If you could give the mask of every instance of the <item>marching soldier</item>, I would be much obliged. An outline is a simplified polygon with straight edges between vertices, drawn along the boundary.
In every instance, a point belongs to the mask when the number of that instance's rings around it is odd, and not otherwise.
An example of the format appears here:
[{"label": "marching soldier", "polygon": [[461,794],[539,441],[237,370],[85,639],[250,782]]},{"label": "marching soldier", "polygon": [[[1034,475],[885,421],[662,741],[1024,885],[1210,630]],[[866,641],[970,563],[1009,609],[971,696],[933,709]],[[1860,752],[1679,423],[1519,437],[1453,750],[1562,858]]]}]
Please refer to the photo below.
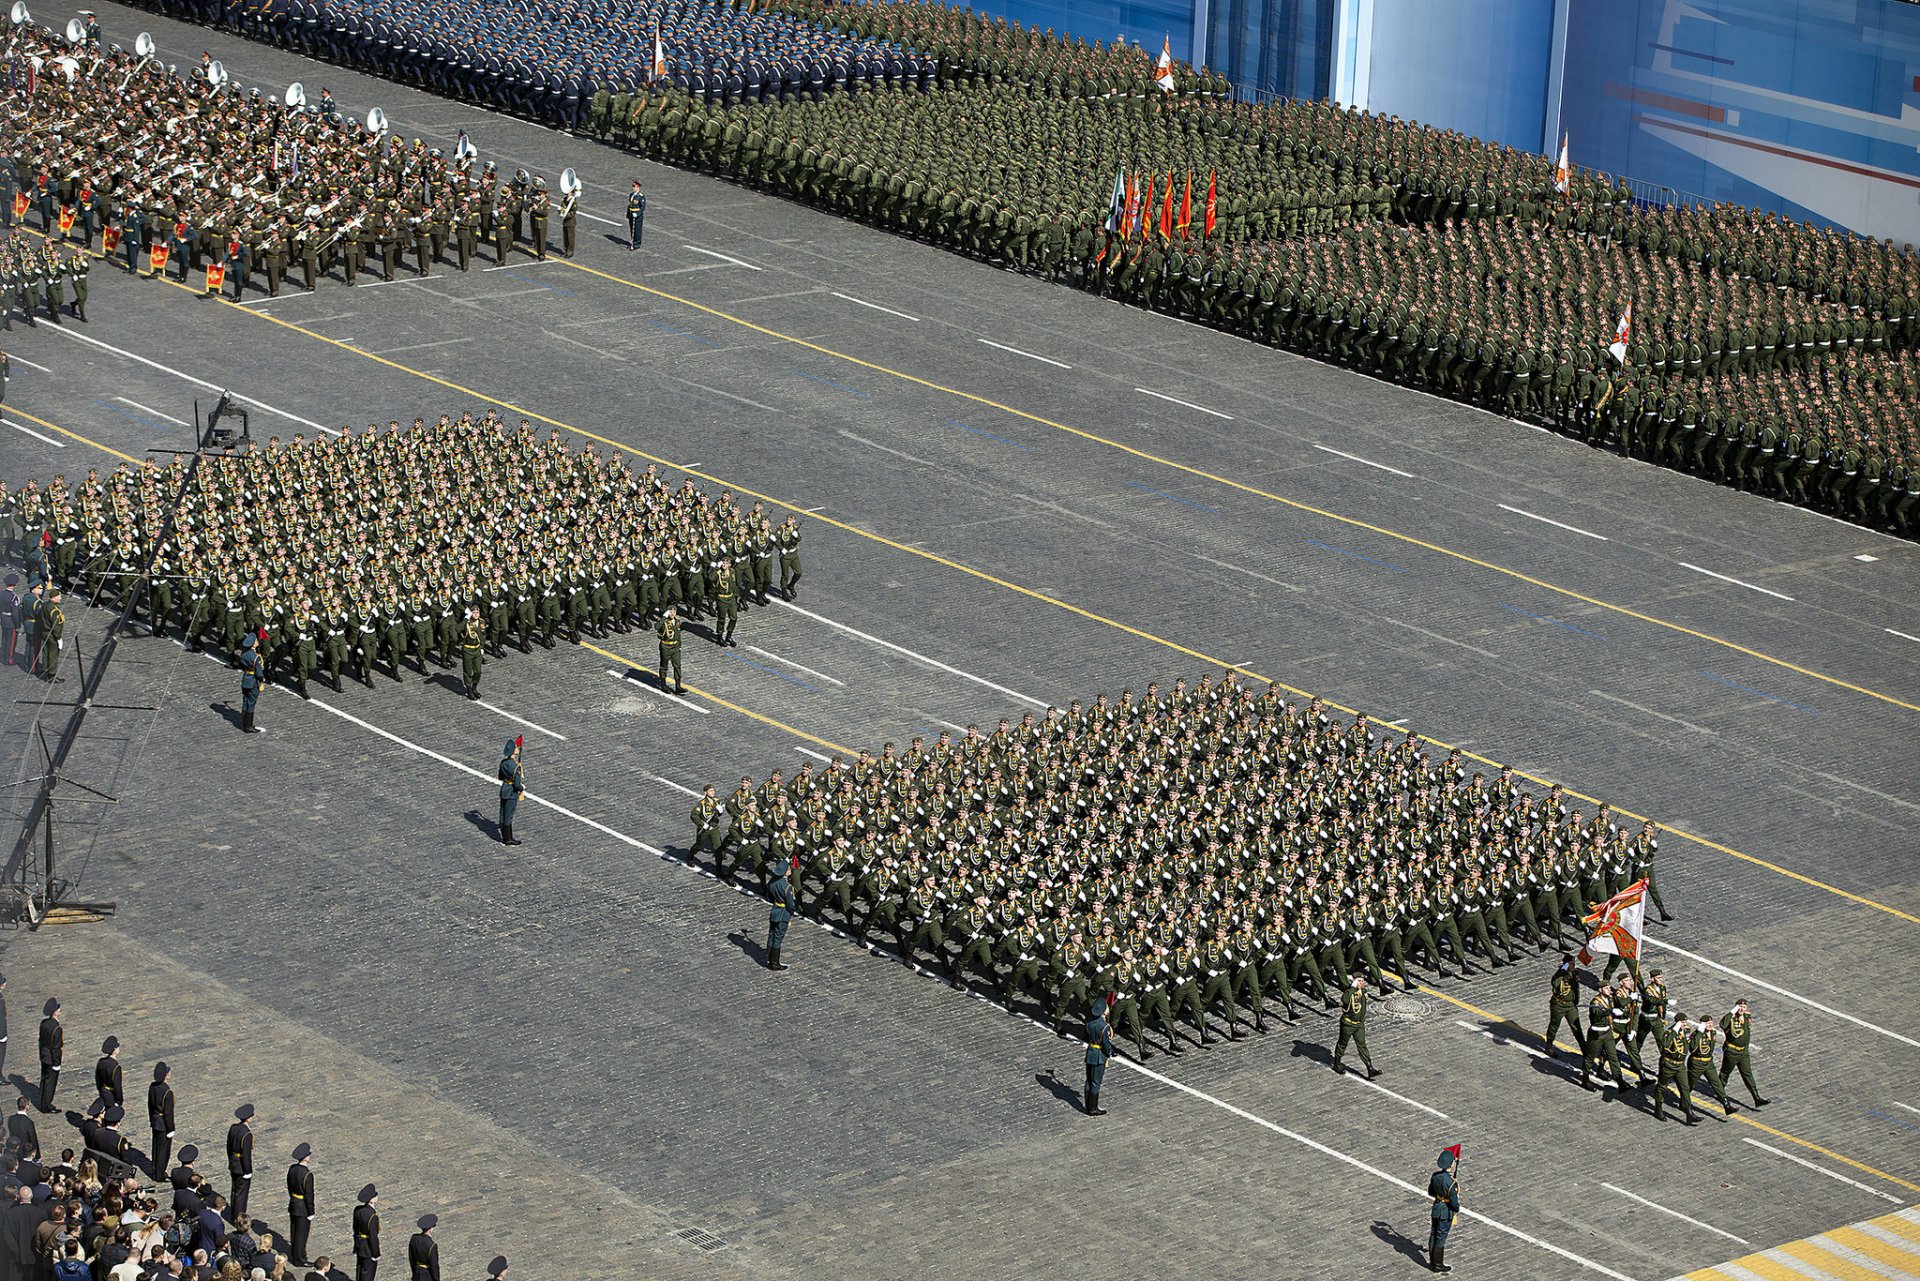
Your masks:
[{"label": "marching soldier", "polygon": [[1751,1014],[1748,1001],[1742,997],[1722,1019],[1720,1025],[1724,1036],[1722,1058],[1718,1078],[1723,1088],[1733,1071],[1737,1069],[1756,1109],[1766,1106],[1769,1100],[1760,1095],[1750,1066]]},{"label": "marching soldier", "polygon": [[1353,1044],[1366,1068],[1367,1078],[1371,1080],[1381,1074],[1370,1059],[1365,1038],[1365,1021],[1368,1002],[1367,981],[1365,975],[1352,975],[1344,995],[1333,1065],[1335,1072],[1345,1072],[1343,1058],[1349,1043]]},{"label": "marching soldier", "polygon": [[685,688],[682,682],[681,665],[681,625],[675,606],[669,605],[656,628],[659,646],[659,679],[662,689],[667,688],[667,670],[671,666],[674,678],[672,693],[684,696]]},{"label": "marching soldier", "polygon": [[1689,1029],[1683,1014],[1676,1013],[1672,1023],[1663,1028],[1659,1036],[1660,1061],[1654,1094],[1654,1110],[1656,1119],[1665,1120],[1665,1095],[1669,1084],[1675,1088],[1680,1102],[1684,1124],[1690,1126],[1695,1124],[1688,1071]]},{"label": "marching soldier", "polygon": [[1690,1089],[1699,1086],[1703,1081],[1717,1099],[1723,1111],[1715,1117],[1723,1122],[1738,1109],[1729,1102],[1724,1086],[1715,1070],[1714,1053],[1720,1030],[1709,1015],[1703,1015],[1688,1033],[1689,1056],[1687,1069]]},{"label": "marching soldier", "polygon": [[1545,1048],[1549,1055],[1554,1055],[1558,1028],[1563,1021],[1567,1024],[1578,1048],[1576,1057],[1584,1064],[1588,1048],[1586,1036],[1582,1032],[1578,1015],[1579,983],[1573,955],[1563,951],[1561,961],[1551,980],[1549,1018],[1545,1039]]},{"label": "marching soldier", "polygon": [[[484,648],[486,638],[485,627],[477,607],[469,607],[461,638],[462,672],[466,696],[471,701],[477,701],[482,670],[485,659]],[[397,657],[395,661],[397,672],[398,662]]]}]

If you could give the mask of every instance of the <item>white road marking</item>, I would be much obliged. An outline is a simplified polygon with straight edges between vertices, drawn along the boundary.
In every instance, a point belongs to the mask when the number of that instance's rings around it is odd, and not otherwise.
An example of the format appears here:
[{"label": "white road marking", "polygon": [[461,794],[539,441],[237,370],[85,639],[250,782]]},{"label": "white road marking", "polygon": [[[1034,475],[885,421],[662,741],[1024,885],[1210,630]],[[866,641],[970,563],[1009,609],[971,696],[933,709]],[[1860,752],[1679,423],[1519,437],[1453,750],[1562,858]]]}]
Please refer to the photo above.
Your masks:
[{"label": "white road marking", "polygon": [[756,646],[748,645],[748,650],[771,660],[788,666],[831,684],[844,687],[844,682],[811,668]]},{"label": "white road marking", "polygon": [[1497,505],[1503,510],[1600,541],[1611,541],[1608,537],[1554,520],[1525,510],[1502,503]]},{"label": "white road marking", "polygon": [[[497,785],[497,777],[424,747],[318,699],[305,700],[312,706],[363,728],[391,742],[493,785]],[[526,791],[521,798],[573,819],[629,846],[664,858],[664,851],[551,801],[531,791]]]},{"label": "white road marking", "polygon": [[1889,628],[1883,630],[1891,634],[1901,638],[1920,643],[1920,636],[1916,636]]},{"label": "white road marking", "polygon": [[1365,1086],[1418,1109],[1442,1120],[1451,1120],[1446,1115],[1427,1105],[1379,1085],[1367,1079],[1363,1072],[1346,1071],[1340,1074],[1346,1079]]},{"label": "white road marking", "polygon": [[1240,566],[1195,553],[1188,553],[1197,559],[1224,569],[1256,579],[1292,592],[1301,592],[1302,588]]},{"label": "white road marking", "polygon": [[1854,556],[1853,559],[1859,562],[1866,563],[1876,563],[1880,558],[1870,554],[1861,553]]},{"label": "white road marking", "polygon": [[1893,1106],[1918,1114],[1920,1114],[1920,1109],[1900,1102],[1895,1102]]},{"label": "white road marking", "polygon": [[472,341],[470,335],[448,339],[384,349],[374,354],[388,356],[401,353],[466,343]]},{"label": "white road marking", "polygon": [[558,733],[482,700],[475,700],[476,704],[516,723],[560,741],[567,741],[566,736]]},{"label": "white road marking", "polygon": [[718,259],[746,269],[761,271],[762,268],[726,254],[689,244],[682,244],[686,249]]},{"label": "white road marking", "polygon": [[560,260],[554,259],[541,260],[539,259],[529,258],[524,261],[511,261],[480,269],[484,272],[488,272],[512,269],[523,267],[532,267],[551,264]]},{"label": "white road marking", "polygon": [[1619,705],[1709,736],[1718,736],[1717,731],[1693,723],[1640,705],[1598,690],[1589,690],[1589,694]]},{"label": "white road marking", "polygon": [[67,448],[67,443],[52,438],[40,432],[9,419],[3,419],[6,425],[58,448]]},{"label": "white road marking", "polygon": [[775,408],[736,394],[683,378],[678,379],[688,386],[727,398],[752,407],[768,412],[779,412]]},{"label": "white road marking", "polygon": [[1456,1025],[1484,1037],[1500,1045],[1511,1045],[1537,1059],[1557,1064],[1561,1062],[1546,1052],[1534,1048],[1515,1038],[1502,1036],[1489,1029],[1483,1028],[1464,1020],[1454,1020]]},{"label": "white road marking", "polygon": [[1499,662],[1498,655],[1479,647],[1445,636],[1422,627],[1386,616],[1375,614],[1380,620],[1426,636],[1431,639],[1461,648]]},{"label": "white road marking", "polygon": [[836,291],[831,291],[831,296],[919,324],[919,318]]},{"label": "white road marking", "polygon": [[1319,444],[1313,444],[1315,449],[1391,473],[1408,479],[1419,479],[1414,474],[1359,456]]},{"label": "white road marking", "polygon": [[603,358],[626,364],[629,358],[623,354],[603,349],[559,333],[551,329],[542,328],[542,332],[548,337],[589,351]]},{"label": "white road marking", "polygon": [[939,468],[940,463],[884,445],[846,429],[839,429],[837,435],[881,452],[895,456],[919,466]]},{"label": "white road marking", "polygon": [[967,727],[950,721],[936,719],[936,723],[944,727],[963,734],[966,732]]},{"label": "white road marking", "polygon": [[40,372],[45,373],[52,373],[51,369],[24,358],[16,354],[10,356],[10,359],[14,362],[20,363]]},{"label": "white road marking", "polygon": [[1916,1048],[1920,1048],[1920,1041],[1823,1004],[1664,941],[1649,937],[1642,940],[1645,945],[1666,950],[1834,1017]]},{"label": "white road marking", "polygon": [[832,758],[824,754],[805,747],[801,747],[796,749],[803,754],[816,759],[824,763],[831,763]]},{"label": "white road marking", "polygon": [[590,213],[583,210],[576,210],[578,216],[609,226],[621,226],[626,225],[621,221]]},{"label": "white road marking", "polygon": [[1749,583],[1685,562],[1678,562],[1682,567],[1728,583],[1740,586],[1783,600],[1792,602],[1795,598],[1776,591]]},{"label": "white road marking", "polygon": [[[61,326],[55,328],[54,332],[68,338],[134,361],[209,391],[221,392],[229,389],[145,357]],[[237,392],[231,393],[234,399],[293,422],[338,436],[338,431]]]},{"label": "white road marking", "polygon": [[654,780],[669,788],[697,799],[703,794],[664,777],[655,775]]},{"label": "white road marking", "polygon": [[114,398],[124,404],[152,416],[180,426],[192,426],[185,421],[125,397],[116,395]]},{"label": "white road marking", "polygon": [[1212,409],[1141,387],[1137,387],[1136,391],[1168,402],[1173,403],[1229,421],[1233,421],[1233,416]]},{"label": "white road marking", "polygon": [[1045,702],[967,672],[866,632],[781,600],[773,600],[772,603],[934,668],[962,678],[1040,708],[1049,706]]},{"label": "white road marking", "polygon": [[236,305],[244,308],[260,306],[293,298],[306,296],[304,290],[290,290],[289,292],[277,295],[273,295],[237,303]]},{"label": "white road marking", "polygon": [[1845,1183],[1869,1194],[1900,1205],[1900,1199],[1833,1171],[1826,1169],[1800,1157],[1749,1137],[1743,1137],[1742,1141],[1840,1182]]},{"label": "white road marking", "polygon": [[1003,351],[1054,366],[1061,369],[1072,369],[1071,365],[1043,356],[1009,346],[983,338],[977,338],[978,342]]},{"label": "white road marking", "polygon": [[710,709],[689,701],[684,697],[663,689],[632,674],[609,669],[607,674],[618,680],[636,685],[674,704],[704,715],[710,714]]},{"label": "white road marking", "polygon": [[1743,1245],[1751,1245],[1748,1240],[1718,1228],[1612,1184],[1603,1182],[1601,1186],[1650,1208],[1657,1210],[1695,1226],[1709,1231]]},{"label": "white road marking", "polygon": [[[1196,1088],[1175,1080],[1124,1057],[1117,1056],[1108,1061],[1203,1102],[1388,1183],[1417,1198],[1424,1204],[1429,1202],[1424,1186],[1418,1186],[1337,1149],[1284,1127]],[[1460,1215],[1553,1254],[1565,1260],[1618,1281],[1634,1281],[1629,1276],[1469,1208],[1463,1208]]]}]

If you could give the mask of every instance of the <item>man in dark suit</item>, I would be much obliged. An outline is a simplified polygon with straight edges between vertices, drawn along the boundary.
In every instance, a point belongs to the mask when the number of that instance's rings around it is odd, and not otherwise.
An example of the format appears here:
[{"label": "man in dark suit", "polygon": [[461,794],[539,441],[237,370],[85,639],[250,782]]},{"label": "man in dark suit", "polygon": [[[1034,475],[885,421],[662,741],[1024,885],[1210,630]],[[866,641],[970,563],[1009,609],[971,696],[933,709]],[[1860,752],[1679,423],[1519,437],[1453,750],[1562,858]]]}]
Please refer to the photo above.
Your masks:
[{"label": "man in dark suit", "polygon": [[256,1114],[252,1104],[242,1104],[234,1113],[236,1120],[229,1128],[226,1138],[226,1152],[232,1191],[228,1218],[235,1226],[248,1227],[247,1202],[253,1175],[253,1132],[249,1124]]},{"label": "man in dark suit", "polygon": [[23,1186],[18,1189],[17,1199],[0,1213],[0,1273],[10,1277],[26,1277],[32,1275],[36,1264],[33,1254],[33,1235],[43,1218],[42,1207],[33,1204],[31,1187]]},{"label": "man in dark suit", "polygon": [[108,1036],[101,1046],[101,1058],[96,1062],[95,1081],[97,1093],[111,1104],[124,1108],[124,1083],[122,1067],[117,1057],[121,1045],[116,1036]]},{"label": "man in dark suit", "polygon": [[378,1191],[375,1185],[369,1184],[361,1190],[352,1218],[354,1246],[356,1264],[355,1275],[356,1281],[374,1281],[380,1256],[379,1230],[380,1220],[377,1208]]},{"label": "man in dark suit", "polygon": [[170,1067],[163,1061],[155,1065],[147,1099],[152,1142],[150,1151],[149,1172],[156,1181],[165,1176],[175,1130],[174,1097],[170,1084]]},{"label": "man in dark suit", "polygon": [[227,1237],[226,1225],[223,1221],[222,1213],[227,1201],[216,1192],[209,1194],[196,1220],[196,1233],[193,1244],[196,1251],[205,1251],[209,1260],[225,1247]]},{"label": "man in dark suit", "polygon": [[309,1164],[312,1148],[303,1141],[293,1149],[292,1162],[287,1172],[290,1227],[289,1237],[291,1262],[295,1267],[308,1267],[307,1246],[314,1210],[314,1177]]},{"label": "man in dark suit", "polygon": [[44,1007],[44,1017],[39,1027],[40,1095],[40,1108],[43,1113],[54,1112],[54,1099],[62,1063],[64,1046],[64,1031],[60,1019],[60,1004],[56,998],[49,998]]},{"label": "man in dark suit", "polygon": [[41,1158],[41,1149],[36,1127],[29,1110],[28,1100],[21,1096],[17,1101],[17,1112],[7,1120],[7,1141],[9,1150],[25,1159],[37,1161]]},{"label": "man in dark suit", "polygon": [[437,1216],[429,1214],[421,1217],[417,1222],[418,1232],[409,1240],[408,1257],[410,1272],[410,1281],[441,1281],[437,1244],[431,1235],[437,1226]]}]

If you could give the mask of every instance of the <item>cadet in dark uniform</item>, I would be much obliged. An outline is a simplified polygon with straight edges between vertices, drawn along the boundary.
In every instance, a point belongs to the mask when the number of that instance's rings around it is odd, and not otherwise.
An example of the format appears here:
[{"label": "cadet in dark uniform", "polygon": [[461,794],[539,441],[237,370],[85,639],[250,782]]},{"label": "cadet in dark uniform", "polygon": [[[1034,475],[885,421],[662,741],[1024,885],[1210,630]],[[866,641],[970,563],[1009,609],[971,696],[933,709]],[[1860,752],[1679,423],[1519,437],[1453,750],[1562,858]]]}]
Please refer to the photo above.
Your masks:
[{"label": "cadet in dark uniform", "polygon": [[1344,1072],[1343,1057],[1350,1042],[1355,1046],[1367,1071],[1368,1080],[1381,1074],[1370,1059],[1365,1036],[1365,1019],[1368,1000],[1365,974],[1357,974],[1352,976],[1343,1001],[1333,1065],[1336,1072]]},{"label": "cadet in dark uniform", "polygon": [[59,661],[64,644],[63,636],[65,617],[61,604],[63,593],[59,588],[49,590],[43,612],[40,634],[40,676],[49,683],[63,683],[65,679],[57,676]]},{"label": "cadet in dark uniform", "polygon": [[1757,1108],[1764,1106],[1770,1101],[1760,1095],[1750,1066],[1751,1016],[1748,1000],[1740,999],[1719,1024],[1725,1037],[1719,1079],[1724,1088],[1733,1071],[1737,1069]]},{"label": "cadet in dark uniform", "polygon": [[245,734],[259,732],[254,723],[257,704],[266,678],[265,665],[258,652],[256,635],[248,634],[243,642],[239,665],[241,673],[242,709],[242,729]]},{"label": "cadet in dark uniform", "polygon": [[247,1204],[253,1173],[253,1148],[254,1136],[249,1124],[255,1115],[253,1104],[242,1104],[234,1113],[236,1120],[227,1130],[226,1149],[231,1189],[227,1218],[242,1229],[248,1227]]},{"label": "cadet in dark uniform", "polygon": [[766,967],[773,970],[789,969],[781,960],[782,945],[792,916],[798,909],[797,900],[788,880],[789,868],[784,861],[775,861],[769,869],[771,902],[768,933]]},{"label": "cadet in dark uniform", "polygon": [[629,251],[639,248],[642,240],[647,201],[639,180],[634,180],[628,199],[626,213],[629,230]]},{"label": "cadet in dark uniform", "polygon": [[1578,1057],[1584,1060],[1587,1050],[1586,1038],[1582,1031],[1578,1015],[1579,985],[1577,971],[1572,953],[1563,952],[1561,962],[1551,979],[1549,1018],[1545,1039],[1545,1048],[1550,1057],[1554,1053],[1555,1037],[1561,1022],[1566,1023],[1575,1039],[1579,1052]]},{"label": "cadet in dark uniform", "polygon": [[1106,1017],[1106,1005],[1103,997],[1096,997],[1085,1026],[1085,1110],[1088,1115],[1099,1116],[1107,1113],[1098,1105],[1107,1061],[1113,1052],[1112,1031]]},{"label": "cadet in dark uniform", "polygon": [[738,622],[738,601],[739,585],[738,576],[731,560],[722,560],[710,584],[715,610],[714,636],[721,646],[738,647],[733,639]]},{"label": "cadet in dark uniform", "polygon": [[525,792],[523,772],[520,757],[523,746],[523,736],[517,736],[505,744],[498,772],[500,781],[499,798],[499,825],[501,842],[506,845],[521,844],[513,835],[513,822],[519,798]]},{"label": "cadet in dark uniform", "polygon": [[1678,1093],[1685,1125],[1695,1125],[1687,1070],[1687,1060],[1689,1048],[1688,1026],[1683,1015],[1676,1013],[1672,1024],[1662,1029],[1659,1035],[1660,1059],[1654,1097],[1654,1113],[1657,1120],[1665,1120],[1665,1088],[1671,1083]]},{"label": "cadet in dark uniform", "polygon": [[421,1217],[417,1222],[418,1232],[409,1240],[408,1255],[411,1281],[440,1281],[440,1271],[437,1245],[431,1234],[437,1226],[437,1216],[429,1214]]},{"label": "cadet in dark uniform", "polygon": [[[477,701],[484,660],[485,628],[477,607],[469,607],[463,627],[461,640],[462,660],[462,673],[466,696],[471,701]],[[398,661],[396,656],[395,664],[397,671]]]},{"label": "cadet in dark uniform", "polygon": [[166,1177],[175,1129],[175,1100],[170,1084],[170,1067],[163,1061],[155,1065],[148,1095],[149,1120],[152,1137],[150,1171],[155,1180]]},{"label": "cadet in dark uniform", "polygon": [[1446,1242],[1453,1222],[1460,1210],[1458,1180],[1452,1170],[1457,1156],[1452,1148],[1439,1153],[1437,1170],[1430,1176],[1428,1191],[1430,1199],[1429,1267],[1431,1272],[1445,1274],[1452,1270],[1444,1261]]},{"label": "cadet in dark uniform", "polygon": [[110,1036],[102,1043],[100,1059],[96,1062],[95,1079],[96,1091],[100,1098],[113,1105],[124,1108],[124,1081],[122,1068],[117,1057],[120,1046],[117,1037]]},{"label": "cadet in dark uniform", "polygon": [[54,1100],[62,1064],[64,1044],[64,1031],[60,1019],[60,1004],[56,998],[49,998],[44,1007],[44,1017],[39,1028],[39,1058],[40,1066],[39,1107],[44,1114],[54,1112]]},{"label": "cadet in dark uniform", "polygon": [[684,694],[681,667],[681,626],[676,607],[669,605],[655,629],[659,640],[659,680],[663,689],[667,688],[666,676],[668,667],[672,668],[674,676],[672,691],[676,694]]},{"label": "cadet in dark uniform", "polygon": [[355,1259],[355,1281],[375,1281],[380,1254],[379,1236],[380,1222],[377,1206],[378,1193],[375,1185],[369,1184],[362,1189],[352,1216]]},{"label": "cadet in dark uniform", "polygon": [[292,1151],[292,1163],[287,1172],[290,1228],[289,1239],[291,1262],[296,1267],[308,1267],[307,1249],[314,1212],[315,1187],[313,1174],[309,1164],[312,1148],[303,1141]]}]

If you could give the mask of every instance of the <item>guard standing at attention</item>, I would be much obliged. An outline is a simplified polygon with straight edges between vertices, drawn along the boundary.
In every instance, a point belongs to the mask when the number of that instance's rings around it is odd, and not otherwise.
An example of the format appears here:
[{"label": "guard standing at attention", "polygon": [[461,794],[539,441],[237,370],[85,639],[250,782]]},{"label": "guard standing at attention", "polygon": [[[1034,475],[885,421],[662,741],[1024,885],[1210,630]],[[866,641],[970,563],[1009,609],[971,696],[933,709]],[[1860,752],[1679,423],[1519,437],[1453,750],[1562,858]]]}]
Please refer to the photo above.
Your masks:
[{"label": "guard standing at attention", "polygon": [[102,1042],[100,1059],[96,1063],[95,1080],[97,1095],[107,1103],[124,1108],[124,1080],[122,1067],[117,1057],[121,1044],[116,1036],[109,1036]]},{"label": "guard standing at attention", "polygon": [[228,1218],[234,1225],[245,1228],[250,1226],[247,1216],[247,1206],[253,1174],[253,1149],[254,1135],[249,1125],[256,1113],[252,1104],[242,1104],[234,1113],[235,1121],[229,1128],[226,1138],[226,1151],[230,1177],[231,1195],[228,1207]]},{"label": "guard standing at attention", "polygon": [[500,781],[499,798],[499,824],[501,844],[510,846],[520,844],[513,834],[513,823],[518,801],[525,790],[522,766],[520,758],[523,748],[523,736],[517,736],[505,744],[498,772]]},{"label": "guard standing at attention", "polygon": [[254,722],[260,691],[266,680],[265,665],[258,652],[257,636],[249,633],[243,642],[240,660],[242,701],[242,731],[249,734],[259,732]]},{"label": "guard standing at attention", "polygon": [[428,1213],[417,1221],[418,1232],[409,1240],[408,1259],[410,1271],[410,1281],[441,1281],[437,1244],[431,1235],[437,1224],[437,1216]]},{"label": "guard standing at attention", "polygon": [[1444,1261],[1446,1242],[1453,1222],[1460,1210],[1458,1178],[1452,1170],[1460,1156],[1457,1146],[1442,1151],[1438,1157],[1436,1170],[1430,1177],[1428,1189],[1430,1200],[1429,1268],[1433,1273],[1446,1274],[1452,1270]]},{"label": "guard standing at attention", "polygon": [[781,960],[783,942],[792,916],[798,909],[797,899],[789,882],[789,868],[786,862],[776,859],[769,869],[771,902],[768,933],[766,967],[776,971],[789,969]]},{"label": "guard standing at attention", "polygon": [[375,1185],[369,1184],[362,1189],[352,1216],[355,1257],[355,1281],[375,1281],[380,1254],[379,1237],[380,1221],[377,1209],[378,1192]]},{"label": "guard standing at attention", "polygon": [[629,228],[629,251],[639,248],[642,240],[647,201],[640,182],[637,178],[633,183],[627,202],[627,224]]},{"label": "guard standing at attention", "polygon": [[163,1061],[155,1064],[148,1094],[149,1120],[152,1138],[150,1168],[155,1181],[166,1177],[175,1129],[175,1100],[170,1084],[170,1066]]},{"label": "guard standing at attention", "polygon": [[314,1211],[314,1178],[309,1163],[312,1150],[309,1144],[302,1142],[292,1151],[292,1162],[287,1173],[290,1227],[289,1237],[291,1262],[295,1267],[309,1267],[307,1248]]},{"label": "guard standing at attention", "polygon": [[655,629],[659,640],[659,678],[662,689],[667,688],[666,676],[668,667],[672,667],[674,678],[672,692],[678,695],[684,695],[681,667],[681,624],[675,606],[669,605]]},{"label": "guard standing at attention", "polygon": [[1085,1110],[1088,1115],[1097,1116],[1107,1114],[1099,1105],[1106,1063],[1113,1052],[1111,1027],[1106,1018],[1106,1006],[1104,997],[1095,997],[1085,1028]]}]

